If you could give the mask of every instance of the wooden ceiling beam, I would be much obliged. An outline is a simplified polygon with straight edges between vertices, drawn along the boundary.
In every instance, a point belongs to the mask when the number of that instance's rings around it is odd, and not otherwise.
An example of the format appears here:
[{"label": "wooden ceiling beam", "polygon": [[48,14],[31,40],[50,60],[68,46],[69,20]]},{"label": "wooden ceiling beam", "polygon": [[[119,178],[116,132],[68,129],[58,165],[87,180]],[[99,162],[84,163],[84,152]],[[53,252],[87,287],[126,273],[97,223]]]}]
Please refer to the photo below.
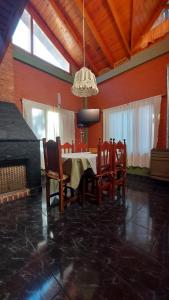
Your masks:
[{"label": "wooden ceiling beam", "polygon": [[[81,37],[75,26],[69,16],[65,14],[65,13],[59,2],[57,2],[54,0],[49,0],[49,2],[52,6],[54,10],[64,24],[68,31],[71,35],[82,51],[83,51],[83,42]],[[92,68],[94,72],[98,74],[98,70],[95,65],[94,65],[91,57],[88,52],[87,54],[86,52],[86,59],[90,66]]]},{"label": "wooden ceiling beam", "polygon": [[109,8],[111,12],[112,17],[116,26],[118,32],[122,42],[124,46],[125,51],[127,55],[127,57],[130,57],[131,56],[131,52],[126,38],[124,32],[120,23],[119,17],[117,13],[114,5],[114,1],[110,0],[107,0],[107,3]]},{"label": "wooden ceiling beam", "polygon": [[[101,36],[97,30],[94,23],[88,13],[86,9],[84,9],[84,13],[86,22],[92,33],[99,46],[104,54],[107,60],[110,65],[110,66],[114,67],[114,61],[113,56],[109,49],[108,48],[105,44]],[[74,0],[78,8],[83,15],[83,5],[81,0]]]},{"label": "wooden ceiling beam", "polygon": [[168,0],[159,0],[157,5],[152,14],[151,17],[145,27],[144,27],[142,32],[139,38],[136,42],[134,48],[138,48],[137,47],[141,41],[143,36],[149,31],[157,19],[166,4]]},{"label": "wooden ceiling beam", "polygon": [[133,42],[133,31],[134,27],[133,29],[134,17],[134,0],[131,0],[131,10],[130,25],[130,48],[132,52]]},{"label": "wooden ceiling beam", "polygon": [[46,23],[39,14],[36,9],[33,5],[33,4],[29,2],[26,8],[40,27],[48,37],[55,46],[62,54],[68,61],[71,64],[77,69],[81,68],[80,67],[80,65],[75,62],[73,58],[65,49],[61,44],[60,41],[59,41],[51,30]]}]

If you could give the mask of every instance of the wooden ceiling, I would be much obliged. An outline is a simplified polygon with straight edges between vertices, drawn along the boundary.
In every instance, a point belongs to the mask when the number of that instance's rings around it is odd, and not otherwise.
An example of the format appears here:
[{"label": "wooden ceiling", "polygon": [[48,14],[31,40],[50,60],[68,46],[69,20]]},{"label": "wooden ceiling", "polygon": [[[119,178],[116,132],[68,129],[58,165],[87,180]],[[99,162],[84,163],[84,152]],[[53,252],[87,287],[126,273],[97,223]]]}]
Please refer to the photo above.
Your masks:
[{"label": "wooden ceiling", "polygon": [[[85,8],[85,34],[86,56],[86,65],[97,75],[101,74],[113,68],[128,59],[140,49],[139,44],[143,35],[149,31],[162,10],[166,6],[167,0],[85,0],[84,4]],[[29,7],[32,11],[36,12],[56,37],[58,42],[63,46],[66,52],[73,62],[76,67],[81,67],[83,64],[83,54],[82,13],[83,7],[82,0],[31,0]]]},{"label": "wooden ceiling", "polygon": [[[96,75],[100,75],[113,68],[125,61],[130,59],[131,56],[142,49],[141,46],[142,37],[150,30],[153,24],[160,14],[164,7],[169,7],[168,0],[84,0],[85,10],[85,32],[86,64]],[[75,68],[80,68],[83,64],[82,8],[83,8],[82,0],[6,0],[0,2],[0,42],[4,43],[5,37],[5,33],[10,38],[15,28],[16,16],[19,20],[20,13],[23,9],[24,5],[29,2],[27,8],[31,13],[36,21],[42,28],[56,46]],[[6,13],[7,10],[11,10],[9,14]],[[10,30],[8,29],[10,23]],[[2,45],[0,45],[1,52]],[[13,14],[13,20],[11,17]]]}]

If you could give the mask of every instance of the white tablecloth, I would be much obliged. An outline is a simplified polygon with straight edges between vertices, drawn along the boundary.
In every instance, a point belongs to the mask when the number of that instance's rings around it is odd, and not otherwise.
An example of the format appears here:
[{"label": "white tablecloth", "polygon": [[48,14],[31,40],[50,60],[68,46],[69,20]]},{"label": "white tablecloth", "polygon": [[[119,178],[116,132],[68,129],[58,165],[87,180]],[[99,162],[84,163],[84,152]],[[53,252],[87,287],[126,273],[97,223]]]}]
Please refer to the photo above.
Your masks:
[{"label": "white tablecloth", "polygon": [[[71,159],[71,170],[69,170],[70,174],[70,183],[71,187],[75,189],[78,187],[81,177],[83,174],[83,172],[89,168],[91,168],[93,171],[95,175],[96,173],[96,159],[97,155],[89,152],[81,152],[79,153],[70,153],[62,154],[62,157],[64,161],[64,165],[66,165],[66,161],[68,160],[70,161]],[[67,168],[70,169],[70,166]]]},{"label": "white tablecloth", "polygon": [[94,173],[96,174],[96,160],[97,154],[95,154],[88,152],[79,152],[77,153],[70,153],[62,154],[62,158],[69,159],[67,158],[76,159],[87,159],[89,162]]}]

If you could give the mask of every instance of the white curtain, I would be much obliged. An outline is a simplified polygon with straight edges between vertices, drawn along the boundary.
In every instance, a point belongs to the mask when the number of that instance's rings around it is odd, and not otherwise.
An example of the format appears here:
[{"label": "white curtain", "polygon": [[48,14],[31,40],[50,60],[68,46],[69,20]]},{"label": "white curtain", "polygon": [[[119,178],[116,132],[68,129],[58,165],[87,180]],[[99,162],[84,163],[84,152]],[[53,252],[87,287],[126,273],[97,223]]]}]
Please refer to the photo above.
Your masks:
[{"label": "white curtain", "polygon": [[160,117],[161,96],[157,96],[133,102],[113,108],[103,110],[103,136],[104,140],[109,140],[110,138],[114,138],[118,140],[126,139],[127,149],[127,154],[128,166],[150,167],[150,152],[152,148],[156,147],[158,136],[159,121]]},{"label": "white curtain", "polygon": [[61,140],[62,144],[66,142],[72,143],[72,141],[75,141],[75,113],[72,111],[65,110],[61,109],[59,109],[59,123],[60,127],[59,132],[60,132]]},{"label": "white curtain", "polygon": [[[32,101],[30,100],[24,99],[22,100],[23,106],[23,115],[26,121],[36,136],[40,140],[45,137],[47,140],[51,139],[55,140],[56,136],[61,136],[61,143],[69,142],[70,144],[75,138],[75,114],[74,112],[47,105]],[[41,155],[41,167],[44,168],[43,146],[41,141],[40,145]]]}]

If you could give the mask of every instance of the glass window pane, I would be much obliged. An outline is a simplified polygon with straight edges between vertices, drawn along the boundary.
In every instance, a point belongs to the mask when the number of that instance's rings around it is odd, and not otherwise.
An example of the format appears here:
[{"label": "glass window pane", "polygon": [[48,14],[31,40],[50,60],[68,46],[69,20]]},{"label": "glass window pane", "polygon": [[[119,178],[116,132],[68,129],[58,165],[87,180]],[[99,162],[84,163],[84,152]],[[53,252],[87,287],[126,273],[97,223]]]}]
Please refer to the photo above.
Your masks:
[{"label": "glass window pane", "polygon": [[54,65],[68,72],[69,72],[70,66],[68,62],[63,56],[55,47],[48,38],[43,32],[40,28],[36,23],[37,22],[33,21],[33,54]]},{"label": "glass window pane", "polygon": [[169,9],[163,9],[159,16],[151,28],[152,29],[156,28],[157,27],[164,22],[169,19]]},{"label": "glass window pane", "polygon": [[41,109],[36,108],[32,108],[32,121],[33,131],[38,139],[43,139],[41,138],[45,137],[45,112]]},{"label": "glass window pane", "polygon": [[24,11],[18,24],[12,38],[12,42],[16,45],[29,52],[31,52],[31,29],[30,31],[31,23],[31,17],[29,13],[25,10]]}]

